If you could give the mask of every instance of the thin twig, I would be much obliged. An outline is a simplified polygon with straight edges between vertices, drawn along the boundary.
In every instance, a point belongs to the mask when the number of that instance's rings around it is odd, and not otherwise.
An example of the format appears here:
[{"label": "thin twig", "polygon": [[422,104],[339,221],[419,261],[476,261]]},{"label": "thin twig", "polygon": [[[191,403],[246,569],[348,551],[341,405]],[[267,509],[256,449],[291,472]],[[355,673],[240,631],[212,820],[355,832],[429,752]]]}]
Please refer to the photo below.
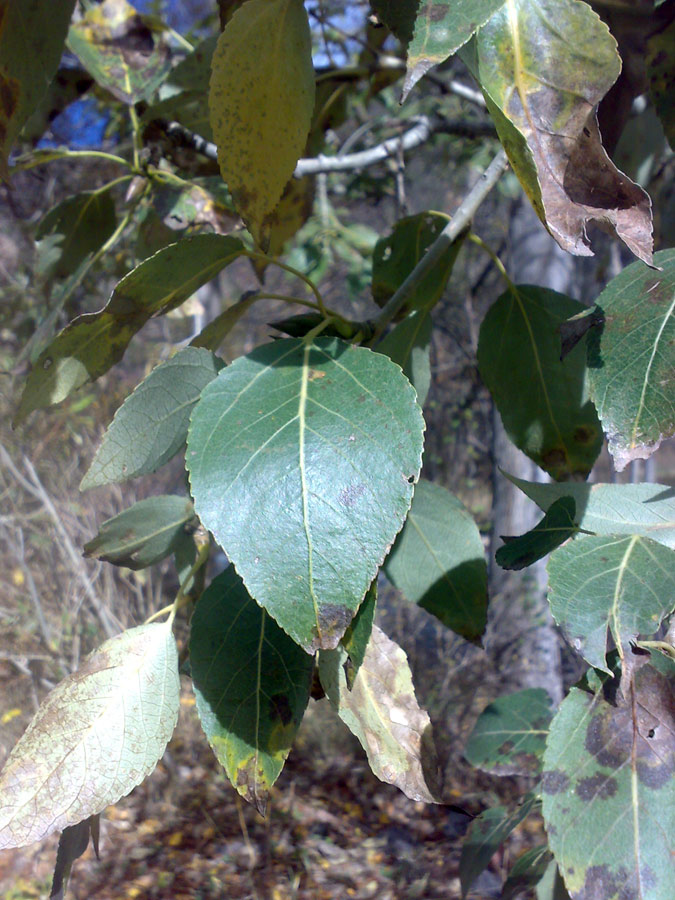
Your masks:
[{"label": "thin twig", "polygon": [[507,168],[508,162],[504,150],[500,149],[488,167],[462,202],[453,216],[412,271],[385,305],[375,320],[375,340],[403,306],[422,280],[437,265],[447,249],[470,224],[477,210]]},{"label": "thin twig", "polygon": [[28,479],[18,470],[4,446],[0,443],[0,460],[24,490],[40,502],[50,517],[57,533],[60,538],[62,550],[71,562],[85,593],[107,636],[111,637],[118,633],[118,629],[96,594],[82,561],[67,532],[56,509],[29,459],[24,455],[23,463],[28,475]]},{"label": "thin twig", "polygon": [[[435,133],[453,134],[464,137],[475,137],[496,136],[495,128],[488,122],[473,122],[461,120],[441,120],[434,122],[424,115],[410,120],[413,125],[400,136],[393,137],[365,150],[352,153],[343,153],[333,156],[320,154],[316,157],[299,159],[293,177],[300,178],[304,176],[330,172],[359,170],[376,164],[395,156],[400,152],[412,150],[425,143]],[[168,136],[177,138],[180,142],[211,160],[217,160],[217,148],[215,144],[192,132],[176,122],[169,122],[162,125]]]}]

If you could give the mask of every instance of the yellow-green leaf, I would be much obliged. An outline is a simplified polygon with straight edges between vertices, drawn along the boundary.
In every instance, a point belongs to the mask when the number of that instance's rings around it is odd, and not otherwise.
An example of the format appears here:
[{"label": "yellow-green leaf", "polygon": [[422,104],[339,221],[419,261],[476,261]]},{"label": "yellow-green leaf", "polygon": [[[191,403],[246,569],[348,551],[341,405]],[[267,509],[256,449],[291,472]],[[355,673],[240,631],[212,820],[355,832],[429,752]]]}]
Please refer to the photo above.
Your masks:
[{"label": "yellow-green leaf", "polygon": [[268,240],[269,225],[267,219],[273,212],[305,146],[311,123],[315,91],[308,18],[301,0],[249,0],[232,17],[219,39],[213,57],[209,99],[212,131],[218,147],[218,159],[223,178],[227,182],[239,211],[258,243],[264,246]]}]

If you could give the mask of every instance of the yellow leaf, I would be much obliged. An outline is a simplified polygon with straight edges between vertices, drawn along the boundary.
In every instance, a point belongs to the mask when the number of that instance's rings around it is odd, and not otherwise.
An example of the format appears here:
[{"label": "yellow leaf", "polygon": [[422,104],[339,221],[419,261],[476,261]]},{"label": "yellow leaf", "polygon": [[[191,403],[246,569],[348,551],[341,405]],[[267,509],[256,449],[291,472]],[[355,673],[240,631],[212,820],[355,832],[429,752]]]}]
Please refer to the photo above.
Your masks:
[{"label": "yellow leaf", "polygon": [[25,582],[25,578],[23,570],[17,566],[12,572],[12,583],[17,587],[21,587]]},{"label": "yellow leaf", "polygon": [[6,724],[15,718],[22,714],[22,710],[18,708],[14,708],[5,712],[0,719],[0,724]]},{"label": "yellow leaf", "polygon": [[249,0],[234,15],[219,38],[213,57],[209,101],[211,126],[218,149],[218,159],[222,175],[230,190],[238,210],[259,245],[268,245],[270,225],[266,220],[273,212],[304,148],[311,123],[314,101],[314,75],[309,24],[302,0]]},{"label": "yellow leaf", "polygon": [[168,839],[167,843],[172,847],[177,847],[181,845],[183,841],[183,836],[182,832],[178,831],[171,834]]}]

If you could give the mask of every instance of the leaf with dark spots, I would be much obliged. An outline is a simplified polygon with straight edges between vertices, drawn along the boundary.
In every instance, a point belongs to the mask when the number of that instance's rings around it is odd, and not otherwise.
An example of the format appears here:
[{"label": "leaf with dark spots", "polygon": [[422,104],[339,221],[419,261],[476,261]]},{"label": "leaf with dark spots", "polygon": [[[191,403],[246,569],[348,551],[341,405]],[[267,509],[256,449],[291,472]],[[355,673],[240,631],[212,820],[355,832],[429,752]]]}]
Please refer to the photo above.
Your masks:
[{"label": "leaf with dark spots", "polygon": [[562,771],[547,770],[542,773],[542,789],[545,794],[556,794],[567,790],[570,783],[570,778]]},{"label": "leaf with dark spots", "polygon": [[667,658],[637,657],[626,684],[609,703],[599,684],[597,694],[573,688],[552,723],[544,761],[545,770],[542,781],[543,809],[550,845],[572,897],[588,900],[598,897],[625,900],[646,896],[653,900],[670,900],[675,876],[673,858],[675,827],[675,804],[671,803],[675,782],[675,664]]},{"label": "leaf with dark spots", "polygon": [[148,99],[157,89],[171,70],[167,31],[160,27],[157,19],[140,15],[133,6],[121,0],[106,0],[88,9],[84,16],[71,26],[68,36],[68,46],[96,81],[122,102],[129,104]]},{"label": "leaf with dark spots", "polygon": [[474,765],[499,775],[531,775],[539,773],[551,716],[549,695],[542,689],[528,689],[501,697],[488,705],[479,718],[465,748],[464,755]]},{"label": "leaf with dark spots", "polygon": [[205,733],[214,752],[236,790],[264,815],[270,789],[283,767],[308,702],[314,660],[292,641],[249,595],[236,571],[231,566],[211,582],[198,601],[191,622],[190,653],[191,669],[199,716]]},{"label": "leaf with dark spots", "polygon": [[489,111],[511,163],[541,220],[562,248],[577,255],[592,255],[586,229],[594,222],[616,234],[636,256],[650,264],[652,259],[652,229],[651,202],[648,194],[615,167],[602,145],[596,119],[596,108],[621,72],[621,61],[611,32],[589,5],[571,0],[513,0],[504,4],[477,33],[474,45],[462,51],[462,56],[483,89]]},{"label": "leaf with dark spots", "polygon": [[616,780],[612,777],[599,773],[593,776],[581,779],[577,782],[576,789],[577,796],[583,801],[588,802],[596,798],[603,799],[611,797],[617,792],[617,785]]},{"label": "leaf with dark spots", "polygon": [[315,82],[311,51],[311,36],[307,14],[300,0],[248,0],[231,18],[219,38],[213,55],[209,97],[210,118],[214,139],[218,146],[218,161],[223,177],[231,191],[237,208],[257,242],[266,249],[270,241],[274,211],[305,147],[312,120],[315,92]]}]

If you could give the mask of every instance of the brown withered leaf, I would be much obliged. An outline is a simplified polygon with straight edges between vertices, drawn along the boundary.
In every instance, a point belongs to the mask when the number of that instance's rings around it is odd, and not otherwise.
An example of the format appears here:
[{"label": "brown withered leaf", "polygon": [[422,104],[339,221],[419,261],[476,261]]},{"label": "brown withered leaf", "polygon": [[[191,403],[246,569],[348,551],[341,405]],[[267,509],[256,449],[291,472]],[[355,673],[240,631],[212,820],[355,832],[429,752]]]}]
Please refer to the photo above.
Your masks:
[{"label": "brown withered leaf", "polygon": [[571,0],[512,0],[495,13],[477,35],[475,44],[461,53],[483,88],[489,110],[513,167],[542,221],[562,248],[576,255],[592,255],[586,227],[593,223],[621,238],[637,257],[652,264],[651,202],[647,194],[614,166],[604,150],[596,120],[596,107],[618,76],[622,65],[612,35],[589,5]]},{"label": "brown withered leaf", "polygon": [[378,627],[374,626],[362,663],[349,690],[345,668],[347,653],[342,649],[319,652],[319,672],[322,685],[331,703],[341,718],[363,746],[373,773],[383,781],[396,785],[405,795],[414,800],[438,803],[438,785],[437,762],[428,713],[419,706],[413,690],[411,673],[405,652]]}]

